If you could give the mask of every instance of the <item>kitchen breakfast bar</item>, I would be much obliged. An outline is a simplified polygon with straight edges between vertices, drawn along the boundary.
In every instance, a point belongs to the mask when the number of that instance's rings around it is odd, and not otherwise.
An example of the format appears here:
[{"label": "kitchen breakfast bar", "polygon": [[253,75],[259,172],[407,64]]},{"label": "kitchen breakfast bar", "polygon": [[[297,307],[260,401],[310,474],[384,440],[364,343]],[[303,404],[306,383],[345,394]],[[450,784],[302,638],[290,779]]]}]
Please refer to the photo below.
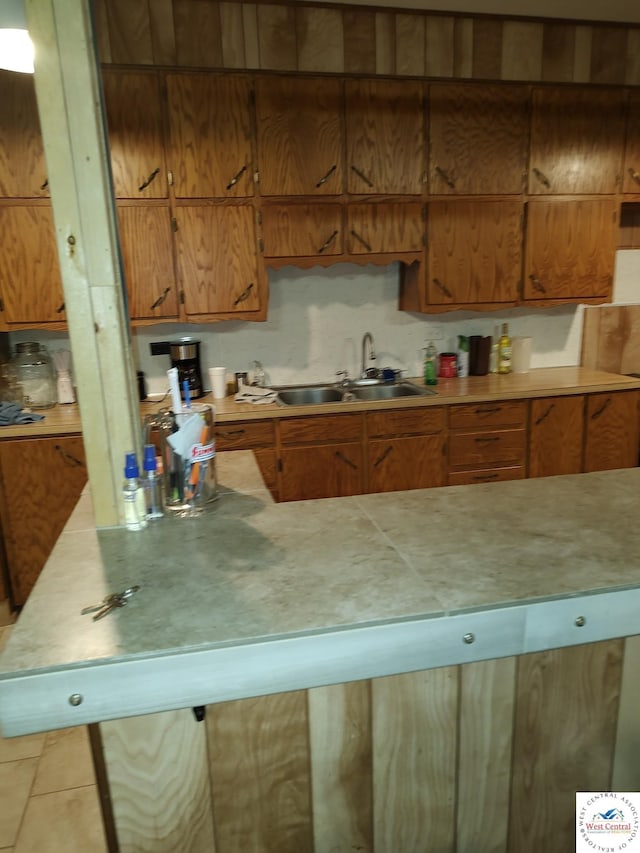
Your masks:
[{"label": "kitchen breakfast bar", "polygon": [[[166,518],[144,530],[95,529],[87,487],[22,612],[0,661],[0,723],[6,736],[89,723],[110,848],[122,851],[292,851],[371,851],[393,853],[444,851],[567,851],[573,847],[575,790],[640,790],[640,720],[637,715],[640,617],[640,531],[636,527],[640,469],[275,504],[250,451],[218,454],[219,500],[201,518]],[[134,584],[141,588],[126,604],[96,623],[82,609]]]}]

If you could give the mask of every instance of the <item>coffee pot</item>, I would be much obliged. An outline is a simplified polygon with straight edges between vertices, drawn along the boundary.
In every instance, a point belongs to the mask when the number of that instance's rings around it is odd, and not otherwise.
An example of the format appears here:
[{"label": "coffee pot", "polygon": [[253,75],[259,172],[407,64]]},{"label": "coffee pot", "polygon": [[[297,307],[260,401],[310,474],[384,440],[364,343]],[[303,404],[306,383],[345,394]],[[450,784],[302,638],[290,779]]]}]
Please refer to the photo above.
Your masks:
[{"label": "coffee pot", "polygon": [[151,344],[151,355],[166,354],[170,356],[172,368],[176,368],[178,372],[178,384],[184,400],[184,381],[188,384],[190,399],[196,399],[204,396],[200,359],[200,341],[187,337],[174,341],[155,342]]}]

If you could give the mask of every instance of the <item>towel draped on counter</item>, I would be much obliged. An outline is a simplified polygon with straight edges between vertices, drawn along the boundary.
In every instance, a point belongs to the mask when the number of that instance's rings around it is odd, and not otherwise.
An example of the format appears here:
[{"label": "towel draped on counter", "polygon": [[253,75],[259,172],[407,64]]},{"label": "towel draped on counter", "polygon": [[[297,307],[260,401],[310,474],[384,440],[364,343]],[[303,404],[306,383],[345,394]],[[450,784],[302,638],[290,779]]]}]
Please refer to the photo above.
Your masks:
[{"label": "towel draped on counter", "polygon": [[31,412],[24,412],[22,406],[16,403],[4,401],[0,403],[0,426],[16,424],[25,424],[39,421],[44,419],[44,415]]},{"label": "towel draped on counter", "polygon": [[249,386],[241,383],[239,390],[234,397],[235,402],[242,403],[251,403],[255,404],[272,403],[276,402],[277,392],[272,389],[255,386]]}]

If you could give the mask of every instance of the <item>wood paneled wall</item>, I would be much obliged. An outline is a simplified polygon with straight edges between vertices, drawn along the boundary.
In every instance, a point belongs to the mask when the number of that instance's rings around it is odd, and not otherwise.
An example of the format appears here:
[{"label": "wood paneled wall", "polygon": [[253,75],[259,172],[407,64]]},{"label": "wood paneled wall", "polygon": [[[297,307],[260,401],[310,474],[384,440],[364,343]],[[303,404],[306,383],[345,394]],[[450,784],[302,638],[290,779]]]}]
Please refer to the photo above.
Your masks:
[{"label": "wood paneled wall", "polygon": [[101,62],[109,64],[177,66],[223,69],[256,69],[274,71],[504,80],[631,85],[640,85],[640,26],[501,18],[493,16],[450,15],[430,12],[320,5],[225,2],[214,0],[94,0]]},{"label": "wood paneled wall", "polygon": [[[624,639],[287,693],[207,706],[205,723],[197,723],[191,709],[100,724],[110,792],[120,853],[348,853],[562,853],[573,848],[576,791],[638,790],[640,783],[640,725],[636,711],[638,639],[631,638],[623,672]],[[628,787],[611,787],[617,779]]]}]

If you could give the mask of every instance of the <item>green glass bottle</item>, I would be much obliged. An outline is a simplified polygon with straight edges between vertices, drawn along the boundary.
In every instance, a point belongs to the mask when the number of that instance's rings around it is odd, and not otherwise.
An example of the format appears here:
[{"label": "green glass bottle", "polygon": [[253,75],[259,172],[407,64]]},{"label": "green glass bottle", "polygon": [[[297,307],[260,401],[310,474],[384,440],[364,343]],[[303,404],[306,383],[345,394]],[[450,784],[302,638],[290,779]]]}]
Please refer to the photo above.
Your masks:
[{"label": "green glass bottle", "polygon": [[426,385],[437,385],[437,350],[432,341],[430,342],[425,351],[424,372],[424,381]]}]

